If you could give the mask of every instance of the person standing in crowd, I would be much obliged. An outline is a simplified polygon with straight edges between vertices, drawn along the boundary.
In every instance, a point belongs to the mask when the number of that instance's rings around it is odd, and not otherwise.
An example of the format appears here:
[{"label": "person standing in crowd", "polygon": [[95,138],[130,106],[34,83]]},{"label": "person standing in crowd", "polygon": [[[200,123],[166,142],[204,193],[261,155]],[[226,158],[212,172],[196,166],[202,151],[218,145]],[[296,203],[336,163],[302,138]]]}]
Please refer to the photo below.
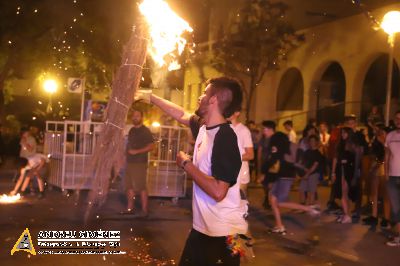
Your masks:
[{"label": "person standing in crowd", "polygon": [[357,179],[356,175],[358,171],[356,161],[357,147],[355,143],[355,137],[354,133],[352,129],[348,127],[344,127],[341,131],[341,140],[338,146],[337,153],[333,161],[332,172],[332,177],[336,182],[335,178],[336,180],[341,183],[342,196],[341,198],[343,213],[344,214],[338,217],[337,222],[345,224],[346,223],[351,223],[352,221],[350,209],[350,200],[356,201],[359,193],[357,183]]},{"label": "person standing in crowd", "polygon": [[245,217],[247,216],[247,206],[242,204],[240,193],[240,185],[239,174],[241,167],[241,156],[236,134],[228,123],[226,119],[232,115],[234,111],[240,109],[242,101],[242,89],[236,80],[225,77],[220,77],[207,80],[205,92],[199,99],[199,105],[194,115],[187,112],[181,107],[173,103],[151,94],[143,96],[179,122],[190,127],[192,133],[196,140],[193,158],[181,151],[177,156],[177,164],[183,168],[193,179],[193,227],[186,242],[179,265],[214,265],[218,263],[226,265],[240,265],[240,255],[228,243],[229,239],[236,238],[241,234],[246,234],[248,227]]},{"label": "person standing in crowd", "polygon": [[127,165],[125,175],[125,183],[127,194],[127,209],[124,213],[134,213],[134,207],[135,193],[140,193],[142,210],[144,217],[148,217],[148,195],[146,185],[148,162],[148,153],[154,149],[153,137],[149,129],[143,125],[143,112],[135,109],[132,113],[132,123],[133,125],[128,134],[128,142],[126,152]]},{"label": "person standing in crowd", "polygon": [[295,143],[297,143],[297,135],[294,129],[293,128],[293,122],[290,120],[288,120],[284,122],[283,125],[286,131],[290,142]]},{"label": "person standing in crowd", "polygon": [[396,234],[394,238],[386,243],[388,246],[395,247],[400,247],[400,111],[397,111],[394,118],[394,121],[396,129],[388,134],[385,141],[386,152],[385,155],[385,174],[387,182],[387,189],[390,200],[391,206],[392,217],[395,224],[395,228]]},{"label": "person standing in crowd", "polygon": [[286,230],[281,218],[280,208],[284,208],[306,211],[313,216],[319,215],[319,211],[313,206],[306,206],[289,201],[289,194],[291,186],[296,175],[295,167],[296,151],[297,148],[295,143],[289,141],[288,136],[281,132],[277,132],[270,137],[268,158],[266,160],[263,166],[263,171],[265,174],[265,179],[268,179],[271,187],[269,194],[269,198],[275,221],[275,226],[270,232],[284,235],[286,234]]},{"label": "person standing in crowd", "polygon": [[371,215],[363,219],[363,223],[370,226],[374,230],[378,223],[378,196],[381,196],[383,200],[383,217],[381,221],[381,227],[384,228],[388,227],[390,218],[390,204],[387,192],[386,186],[386,182],[384,172],[385,144],[386,133],[384,124],[375,124],[374,127],[374,137],[371,146],[371,150],[370,154],[372,158],[372,161],[369,178],[370,180],[370,194],[369,196],[371,203],[372,210]]},{"label": "person standing in crowd", "polygon": [[258,162],[257,157],[258,151],[258,147],[260,140],[261,135],[259,130],[257,126],[253,120],[249,120],[251,121],[248,121],[247,126],[251,133],[251,135],[253,146],[253,154],[255,155],[253,159],[249,161],[250,177],[252,182],[256,182],[258,174]]},{"label": "person standing in crowd", "polygon": [[362,131],[357,129],[357,117],[353,114],[345,116],[345,126],[351,128],[354,134],[354,140],[353,142],[356,146],[355,168],[357,172],[355,172],[354,178],[354,182],[359,192],[358,197],[355,201],[355,207],[354,212],[352,216],[354,222],[358,222],[360,218],[360,214],[362,205],[362,197],[364,193],[363,187],[364,188],[363,184],[368,182],[367,181],[370,167],[370,163],[368,153],[368,143],[366,139],[365,135]]},{"label": "person standing in crowd", "polygon": [[319,177],[323,171],[324,163],[324,159],[322,155],[319,150],[319,138],[315,135],[310,135],[308,141],[310,148],[304,154],[304,167],[305,175],[301,179],[299,190],[301,196],[307,195],[307,199],[302,198],[301,201],[306,203],[306,205],[314,205],[316,200],[315,197],[319,180]]},{"label": "person standing in crowd", "polygon": [[259,169],[260,177],[258,178],[258,182],[262,183],[264,188],[265,196],[263,203],[263,207],[266,209],[270,209],[269,196],[270,179],[265,176],[265,171],[264,173],[262,167],[265,163],[269,155],[269,145],[271,137],[275,134],[276,125],[274,121],[267,120],[262,122],[263,129],[262,130],[262,136],[259,143],[259,147],[257,157]]},{"label": "person standing in crowd", "polygon": [[326,122],[321,122],[319,126],[319,133],[320,131],[319,137],[321,145],[322,150],[322,154],[325,156],[326,156],[328,148],[330,137],[330,135],[328,131],[328,126]]},{"label": "person standing in crowd", "polygon": [[329,174],[331,186],[329,199],[327,203],[327,212],[336,212],[340,210],[340,206],[336,202],[336,200],[341,198],[341,183],[338,179],[334,178],[333,173],[334,169],[332,167],[333,161],[337,154],[337,148],[341,140],[341,131],[342,125],[340,124],[332,128],[327,151],[327,164],[329,164],[330,171]]},{"label": "person standing in crowd", "polygon": [[240,111],[235,111],[233,115],[227,120],[230,121],[233,128],[237,136],[237,139],[241,153],[242,159],[242,165],[240,171],[240,187],[244,194],[247,195],[247,188],[249,181],[250,183],[250,178],[249,161],[254,159],[254,155],[253,144],[250,130],[246,126],[239,122]]}]

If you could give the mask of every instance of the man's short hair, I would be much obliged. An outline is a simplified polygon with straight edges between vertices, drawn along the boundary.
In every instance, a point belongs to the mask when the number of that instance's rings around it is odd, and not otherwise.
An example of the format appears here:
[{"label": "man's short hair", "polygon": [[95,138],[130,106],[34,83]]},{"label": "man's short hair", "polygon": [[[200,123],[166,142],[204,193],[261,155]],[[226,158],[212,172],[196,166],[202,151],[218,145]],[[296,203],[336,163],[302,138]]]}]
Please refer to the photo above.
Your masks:
[{"label": "man's short hair", "polygon": [[131,112],[132,116],[134,112],[139,112],[141,115],[142,118],[144,115],[144,114],[143,110],[137,109],[132,109],[132,114]]},{"label": "man's short hair", "polygon": [[283,124],[284,126],[287,125],[291,127],[293,127],[293,123],[292,120],[286,120]]},{"label": "man's short hair", "polygon": [[232,116],[234,112],[241,111],[242,100],[243,98],[242,89],[238,81],[232,78],[228,77],[220,77],[216,78],[209,79],[206,83],[206,85],[211,85],[211,96],[217,96],[219,106],[218,106],[221,113],[225,118]]},{"label": "man's short hair", "polygon": [[262,122],[262,126],[266,128],[269,128],[275,131],[276,125],[276,123],[274,121],[270,120],[265,120]]},{"label": "man's short hair", "polygon": [[353,114],[349,114],[351,115],[346,115],[344,119],[345,122],[352,121],[354,120],[355,122],[357,120],[357,116]]}]

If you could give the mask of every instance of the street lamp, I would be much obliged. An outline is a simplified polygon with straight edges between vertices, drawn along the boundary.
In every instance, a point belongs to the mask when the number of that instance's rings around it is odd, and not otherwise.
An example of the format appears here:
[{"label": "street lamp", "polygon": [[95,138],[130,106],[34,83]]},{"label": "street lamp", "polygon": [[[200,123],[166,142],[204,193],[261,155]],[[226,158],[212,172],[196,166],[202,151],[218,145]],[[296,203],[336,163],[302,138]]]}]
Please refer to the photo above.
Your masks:
[{"label": "street lamp", "polygon": [[49,95],[49,102],[46,111],[47,113],[51,113],[52,111],[52,106],[51,102],[52,98],[52,94],[53,94],[56,92],[58,85],[56,81],[52,79],[48,79],[44,81],[43,85],[44,89]]},{"label": "street lamp", "polygon": [[393,57],[396,33],[400,33],[400,11],[390,11],[384,15],[383,19],[381,23],[381,27],[388,35],[388,42],[390,46],[388,66],[386,96],[386,103],[385,122],[386,126],[389,126],[390,110],[390,106],[392,86]]}]

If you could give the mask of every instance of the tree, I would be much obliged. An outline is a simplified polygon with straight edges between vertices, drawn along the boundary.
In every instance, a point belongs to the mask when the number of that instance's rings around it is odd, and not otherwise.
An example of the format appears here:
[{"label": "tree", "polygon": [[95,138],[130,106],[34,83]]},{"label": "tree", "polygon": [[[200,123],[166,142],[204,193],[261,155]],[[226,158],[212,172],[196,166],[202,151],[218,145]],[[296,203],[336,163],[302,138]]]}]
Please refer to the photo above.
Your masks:
[{"label": "tree", "polygon": [[43,73],[50,73],[61,80],[71,77],[81,76],[86,78],[86,87],[90,90],[108,90],[111,86],[111,80],[116,68],[119,64],[122,46],[129,37],[133,23],[134,1],[125,0],[116,2],[112,0],[88,0],[84,1],[60,0],[56,1],[48,0],[36,0],[28,1],[0,1],[0,122],[4,115],[4,104],[5,88],[8,81],[16,78],[21,79],[34,80]]},{"label": "tree", "polygon": [[282,61],[286,60],[288,53],[304,41],[304,36],[295,32],[293,28],[289,23],[285,21],[285,14],[288,8],[283,2],[271,2],[267,0],[248,0],[231,22],[226,30],[221,30],[220,37],[214,46],[212,64],[217,70],[227,75],[237,77],[242,84],[245,93],[244,98],[246,101],[245,109],[246,119],[249,120],[249,113],[254,93],[265,74],[269,70],[278,69]]}]

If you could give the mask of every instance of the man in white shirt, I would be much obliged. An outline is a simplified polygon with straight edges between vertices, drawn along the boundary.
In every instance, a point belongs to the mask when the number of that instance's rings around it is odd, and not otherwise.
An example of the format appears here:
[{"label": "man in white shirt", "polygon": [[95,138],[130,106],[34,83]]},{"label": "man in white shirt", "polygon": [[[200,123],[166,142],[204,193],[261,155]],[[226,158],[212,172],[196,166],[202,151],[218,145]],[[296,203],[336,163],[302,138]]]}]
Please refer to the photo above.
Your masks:
[{"label": "man in white shirt", "polygon": [[247,195],[247,186],[250,181],[250,177],[249,162],[254,159],[254,152],[252,139],[250,130],[246,126],[239,122],[240,111],[236,111],[228,120],[231,124],[237,136],[240,150],[242,157],[242,166],[240,170],[240,186],[242,191]]},{"label": "man in white shirt", "polygon": [[283,125],[286,131],[290,142],[295,143],[297,143],[297,135],[293,128],[293,122],[290,120],[286,120]]},{"label": "man in white shirt", "polygon": [[242,92],[238,81],[225,77],[210,79],[204,93],[199,99],[199,106],[194,115],[184,111],[182,107],[154,95],[142,96],[142,98],[150,97],[150,101],[179,122],[186,125],[190,126],[192,133],[196,139],[193,160],[185,153],[179,152],[177,156],[177,164],[183,168],[193,179],[193,228],[189,235],[179,265],[197,265],[201,266],[218,264],[229,265],[240,265],[240,253],[234,239],[247,232],[248,226],[245,218],[247,210],[245,205],[241,204],[239,174],[241,166],[241,156],[235,132],[227,122],[227,118],[240,108],[242,101]]},{"label": "man in white shirt", "polygon": [[388,134],[386,138],[385,145],[386,149],[385,158],[385,170],[387,181],[387,188],[391,204],[391,208],[393,220],[396,224],[396,229],[397,235],[390,241],[386,243],[389,246],[396,247],[400,247],[400,111],[395,113],[394,121],[396,129]]}]

